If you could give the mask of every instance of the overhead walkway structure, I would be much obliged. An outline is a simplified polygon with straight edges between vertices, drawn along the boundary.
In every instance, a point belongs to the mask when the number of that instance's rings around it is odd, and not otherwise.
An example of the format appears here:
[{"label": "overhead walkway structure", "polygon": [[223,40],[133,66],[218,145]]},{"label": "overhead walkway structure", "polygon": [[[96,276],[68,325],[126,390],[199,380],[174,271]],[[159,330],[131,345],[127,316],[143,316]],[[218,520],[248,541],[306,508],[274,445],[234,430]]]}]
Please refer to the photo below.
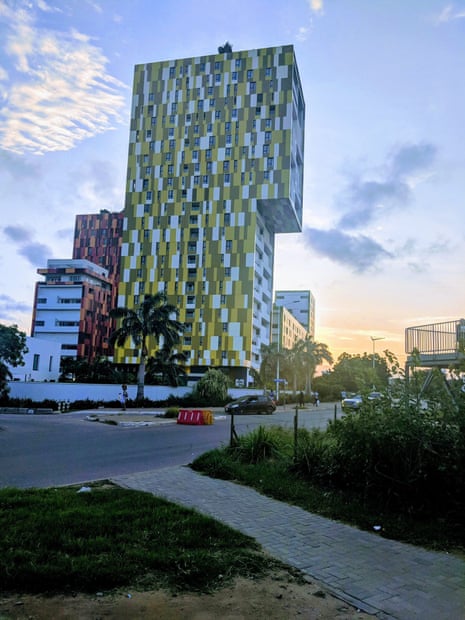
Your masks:
[{"label": "overhead walkway structure", "polygon": [[465,360],[465,319],[462,319],[407,328],[405,332],[405,349],[407,356],[407,367],[447,368]]}]

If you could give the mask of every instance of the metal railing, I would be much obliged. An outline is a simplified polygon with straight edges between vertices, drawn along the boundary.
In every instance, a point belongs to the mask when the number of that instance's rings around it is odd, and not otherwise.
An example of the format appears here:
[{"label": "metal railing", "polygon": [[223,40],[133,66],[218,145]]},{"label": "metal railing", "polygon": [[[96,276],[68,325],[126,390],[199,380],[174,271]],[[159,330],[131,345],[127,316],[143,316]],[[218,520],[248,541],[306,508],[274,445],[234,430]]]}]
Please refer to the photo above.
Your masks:
[{"label": "metal railing", "polygon": [[456,354],[464,351],[465,341],[465,319],[445,322],[408,328],[405,331],[405,352],[410,355],[417,351],[420,355],[449,355]]}]

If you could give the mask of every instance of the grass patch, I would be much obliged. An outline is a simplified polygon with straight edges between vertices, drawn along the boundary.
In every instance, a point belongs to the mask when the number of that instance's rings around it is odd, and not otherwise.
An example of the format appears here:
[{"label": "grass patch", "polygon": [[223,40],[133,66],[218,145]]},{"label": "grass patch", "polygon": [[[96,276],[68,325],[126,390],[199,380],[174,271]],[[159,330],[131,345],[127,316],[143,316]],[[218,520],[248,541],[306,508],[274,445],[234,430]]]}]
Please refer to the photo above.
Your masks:
[{"label": "grass patch", "polygon": [[[380,534],[388,538],[432,549],[465,553],[465,533],[463,513],[451,511],[433,515],[426,510],[399,511],[364,494],[346,487],[342,489],[322,483],[320,470],[323,466],[328,472],[332,462],[323,462],[328,447],[316,433],[310,445],[322,445],[314,454],[307,450],[304,455],[307,467],[305,475],[293,459],[292,432],[279,428],[273,429],[268,427],[266,437],[256,430],[251,435],[239,438],[238,444],[235,448],[226,447],[203,454],[192,463],[193,469],[214,477],[240,482],[278,500],[298,506],[310,512],[371,531],[376,526],[381,526]],[[265,446],[274,446],[264,455]],[[270,436],[274,431],[276,435],[274,441]],[[314,479],[308,471],[315,471]],[[288,435],[287,442],[285,437],[286,431]],[[257,452],[261,458],[256,458]]]},{"label": "grass patch", "polygon": [[27,490],[9,489],[0,490],[0,589],[5,592],[46,592],[69,591],[92,592],[126,586],[169,589],[183,591],[210,591],[238,575],[247,576],[262,576],[279,564],[263,555],[255,541],[211,519],[142,492],[104,486],[85,493],[77,493],[78,487]]}]

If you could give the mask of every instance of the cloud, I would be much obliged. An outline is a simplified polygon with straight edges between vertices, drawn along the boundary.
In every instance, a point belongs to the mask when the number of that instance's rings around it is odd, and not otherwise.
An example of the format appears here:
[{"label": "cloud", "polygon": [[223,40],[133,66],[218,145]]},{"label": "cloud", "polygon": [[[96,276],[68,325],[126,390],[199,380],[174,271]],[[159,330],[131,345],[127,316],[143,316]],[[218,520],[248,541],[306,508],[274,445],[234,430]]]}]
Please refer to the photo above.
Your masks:
[{"label": "cloud", "polygon": [[381,260],[394,257],[379,244],[365,235],[350,235],[336,229],[322,230],[307,227],[304,231],[304,241],[308,245],[317,253],[345,266],[352,268],[355,272],[362,273],[373,269]]},{"label": "cloud", "polygon": [[4,294],[0,294],[0,319],[7,321],[13,321],[17,315],[18,312],[25,313],[31,313],[31,305],[23,302],[19,302],[15,300],[9,296]]},{"label": "cloud", "polygon": [[417,144],[405,145],[395,150],[392,155],[390,166],[390,173],[393,178],[403,178],[413,173],[426,168],[432,165],[435,159],[437,151],[436,147],[429,143],[419,143]]},{"label": "cloud", "polygon": [[301,26],[303,27],[300,27],[297,34],[296,33],[296,38],[299,42],[303,42],[307,39],[308,31],[309,33],[309,28],[305,27]]},{"label": "cloud", "polygon": [[38,178],[42,173],[42,168],[37,160],[29,160],[25,157],[19,156],[13,153],[0,149],[0,177],[9,175],[12,179]]},{"label": "cloud", "polygon": [[323,11],[323,0],[308,0],[308,4],[309,4],[311,10],[316,13],[322,13]]},{"label": "cloud", "polygon": [[16,225],[18,226],[6,226],[3,230],[5,235],[13,244],[17,246],[17,253],[24,258],[34,267],[41,267],[46,265],[47,260],[53,256],[52,249],[47,245],[34,241],[32,232],[27,227]]},{"label": "cloud", "polygon": [[31,232],[24,227],[20,226],[7,226],[3,229],[5,234],[12,242],[25,242],[31,240]]},{"label": "cloud", "polygon": [[31,242],[23,245],[19,248],[18,253],[25,258],[32,266],[37,267],[45,267],[48,259],[52,256],[52,251],[50,247],[44,244],[36,242]]},{"label": "cloud", "polygon": [[[12,70],[3,78],[0,104],[0,148],[20,154],[27,153],[42,154],[48,151],[69,150],[80,141],[111,129],[122,120],[120,113],[125,103],[123,92],[128,88],[108,73],[106,67],[108,61],[99,48],[92,44],[88,36],[77,31],[61,32],[36,27],[33,14],[21,7],[20,1],[16,11],[0,3],[0,12],[7,26],[1,52],[12,60]],[[42,10],[49,6],[42,2]]]},{"label": "cloud", "polygon": [[457,19],[461,19],[465,18],[465,10],[455,10],[453,5],[449,4],[442,10],[440,14],[435,17],[434,22],[438,25],[443,23],[447,23],[453,21]]},{"label": "cloud", "polygon": [[378,179],[365,180],[357,176],[351,180],[339,200],[339,207],[347,211],[340,220],[337,226],[344,230],[358,228],[369,223],[377,216],[395,208],[404,207],[411,201],[414,175],[429,168],[435,160],[437,151],[436,147],[430,143],[407,144],[399,147],[392,151],[383,167]]}]

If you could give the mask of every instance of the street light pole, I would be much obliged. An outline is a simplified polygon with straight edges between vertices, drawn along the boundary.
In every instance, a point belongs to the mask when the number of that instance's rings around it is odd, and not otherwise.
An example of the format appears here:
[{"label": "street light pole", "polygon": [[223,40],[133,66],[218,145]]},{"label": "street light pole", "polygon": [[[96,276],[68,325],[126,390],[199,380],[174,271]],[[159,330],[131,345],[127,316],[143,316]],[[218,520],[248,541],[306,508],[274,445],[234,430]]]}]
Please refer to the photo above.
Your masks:
[{"label": "street light pole", "polygon": [[375,343],[376,341],[386,339],[383,337],[376,337],[370,336],[371,339],[373,344],[373,355],[372,362],[373,370],[375,367]]},{"label": "street light pole", "polygon": [[282,307],[278,306],[274,306],[278,309],[278,319],[277,342],[277,361],[276,384],[276,402],[279,403],[279,397],[280,375],[280,329],[281,317]]},{"label": "street light pole", "polygon": [[[376,337],[370,336],[373,346],[372,365],[373,370],[375,370],[375,343],[376,341],[386,339],[383,337]],[[374,390],[376,386],[373,383],[373,388]]]}]

